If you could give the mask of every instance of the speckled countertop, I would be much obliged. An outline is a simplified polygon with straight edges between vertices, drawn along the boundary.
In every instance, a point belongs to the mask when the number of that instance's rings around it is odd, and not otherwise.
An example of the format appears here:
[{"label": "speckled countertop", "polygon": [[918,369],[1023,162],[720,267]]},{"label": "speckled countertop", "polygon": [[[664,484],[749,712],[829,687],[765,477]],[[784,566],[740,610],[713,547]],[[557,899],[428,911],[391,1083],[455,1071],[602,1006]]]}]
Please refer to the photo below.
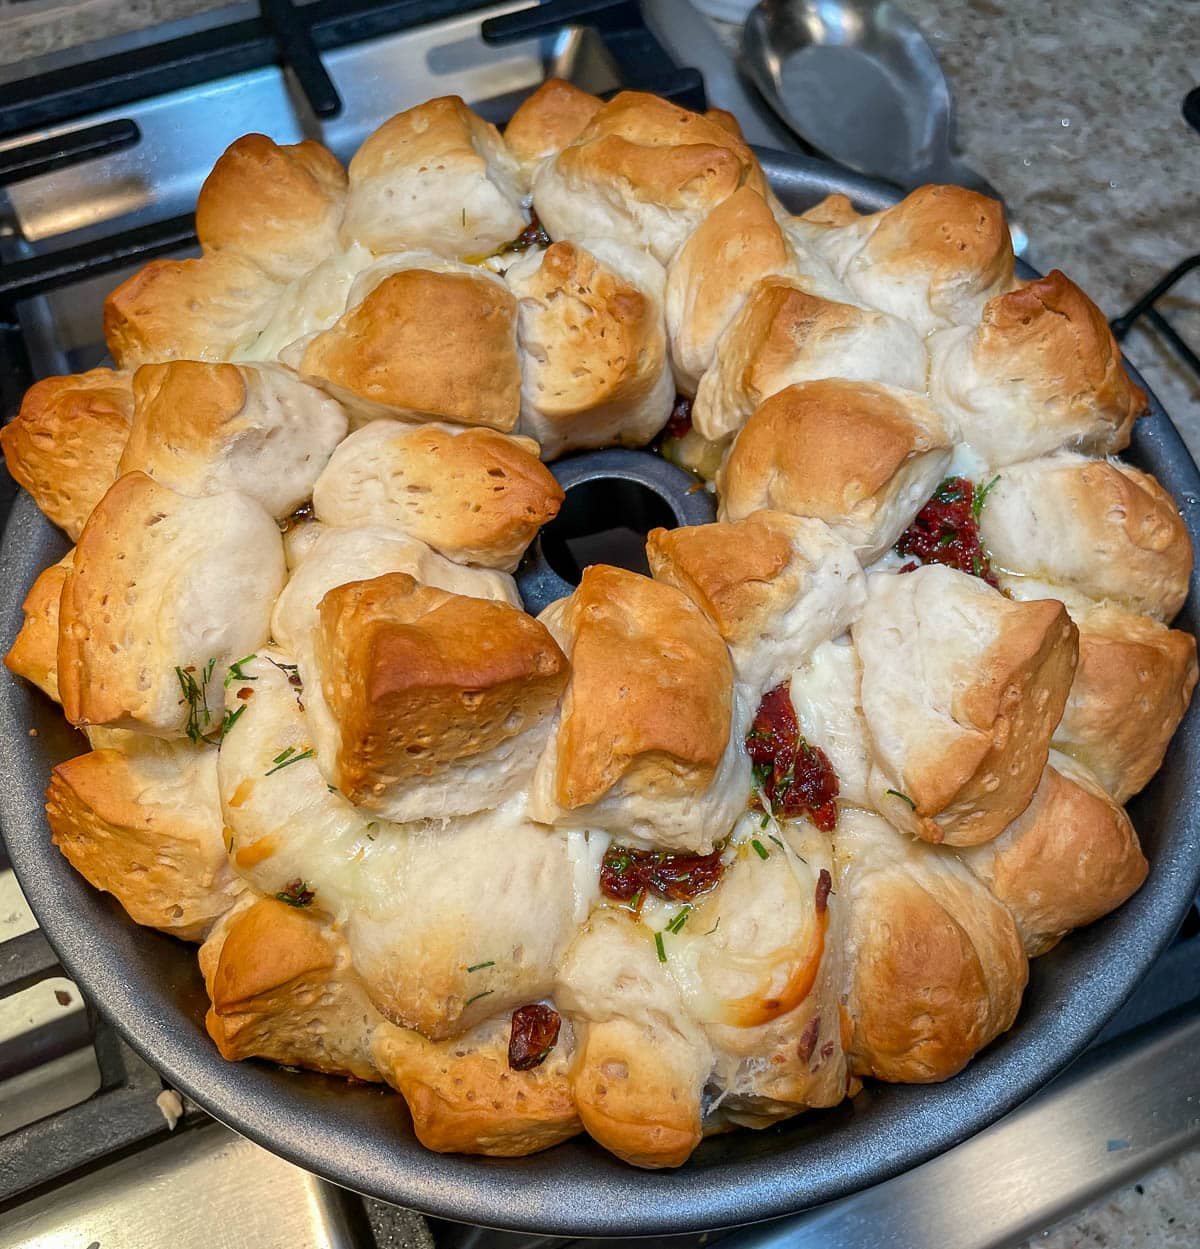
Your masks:
[{"label": "speckled countertop", "polygon": [[[1073,0],[902,0],[899,5],[919,23],[943,64],[957,100],[959,145],[971,164],[998,186],[1031,237],[1030,259],[1038,268],[1060,267],[1090,293],[1109,317],[1123,311],[1165,271],[1200,248],[1200,138],[1180,116],[1183,97],[1200,82],[1200,13],[1194,0],[1109,0],[1087,5]],[[1200,1245],[1200,1156],[1199,1150],[1168,1164],[1027,1242],[1023,1249],[1186,1249]],[[214,8],[217,0],[0,0],[0,65],[107,35]],[[1200,384],[1153,333],[1135,329],[1125,347],[1172,415],[1196,457],[1200,459]],[[1200,273],[1159,305],[1189,342],[1200,345]]]}]

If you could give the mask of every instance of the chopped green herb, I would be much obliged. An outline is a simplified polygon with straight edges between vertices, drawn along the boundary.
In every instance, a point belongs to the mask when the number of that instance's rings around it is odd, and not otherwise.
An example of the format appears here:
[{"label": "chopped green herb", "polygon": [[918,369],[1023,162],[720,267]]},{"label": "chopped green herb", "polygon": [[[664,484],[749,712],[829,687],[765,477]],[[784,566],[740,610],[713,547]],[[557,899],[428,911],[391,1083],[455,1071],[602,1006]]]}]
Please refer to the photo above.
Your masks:
[{"label": "chopped green herb", "polygon": [[771,763],[755,763],[752,768],[753,784],[757,789],[762,790],[771,776],[772,768]]},{"label": "chopped green herb", "polygon": [[489,960],[466,967],[467,973],[472,973],[479,970],[495,966],[494,960]]},{"label": "chopped green herb", "polygon": [[713,927],[703,935],[712,935],[718,930],[720,922],[720,916],[718,916],[717,920]]},{"label": "chopped green herb", "polygon": [[667,958],[661,932],[655,932],[655,943],[658,960],[662,963],[666,962]]},{"label": "chopped green herb", "polygon": [[466,225],[466,211],[464,206],[461,213],[461,222],[464,229]]},{"label": "chopped green herb", "polygon": [[991,491],[1000,479],[1000,475],[996,475],[987,483],[978,487],[974,491],[971,510],[973,519],[979,520],[985,502]]},{"label": "chopped green herb", "polygon": [[272,761],[275,765],[263,775],[269,776],[290,765],[315,756],[315,750],[311,747],[299,753],[294,753],[295,747],[289,747]]},{"label": "chopped green herb", "polygon": [[769,839],[776,843],[781,849],[786,851],[786,847],[780,838],[774,835],[769,835]]},{"label": "chopped green herb", "polygon": [[469,997],[464,1003],[464,1010],[474,1002],[492,994],[494,990],[486,990]]},{"label": "chopped green herb", "polygon": [[770,820],[770,813],[766,812],[765,811],[760,822],[760,829],[765,829],[769,826]]},{"label": "chopped green herb", "polygon": [[681,909],[667,926],[667,931],[677,935],[680,932],[686,923],[691,909],[690,904]]},{"label": "chopped green herb", "polygon": [[628,908],[635,914],[640,914],[644,899],[644,889],[639,889],[632,897],[629,901]]},{"label": "chopped green herb", "polygon": [[207,703],[207,688],[215,663],[213,658],[204,666],[199,683],[196,678],[194,666],[182,667],[176,666],[175,671],[182,693],[181,703],[186,702],[188,709],[185,731],[188,738],[194,745],[199,744],[210,730],[212,716]]},{"label": "chopped green herb", "polygon": [[313,902],[315,894],[305,881],[297,878],[286,885],[284,890],[275,895],[277,899],[293,907],[307,907]]},{"label": "chopped green herb", "polygon": [[257,654],[250,654],[236,661],[230,665],[223,684],[226,689],[236,681],[256,681],[258,677],[245,674],[241,669],[243,665],[255,659]]},{"label": "chopped green herb", "polygon": [[755,852],[762,860],[766,860],[770,857],[770,853],[762,844],[758,839],[752,839],[750,843]]},{"label": "chopped green herb", "polygon": [[335,786],[327,783],[327,788],[328,792],[333,793],[337,793],[339,792]]},{"label": "chopped green herb", "polygon": [[226,711],[223,718],[220,730],[220,740],[223,740],[225,736],[241,716],[247,707],[244,703],[233,711]]},{"label": "chopped green herb", "polygon": [[916,803],[907,795],[895,789],[887,789],[884,793],[896,797],[906,803],[912,810],[916,811]]}]

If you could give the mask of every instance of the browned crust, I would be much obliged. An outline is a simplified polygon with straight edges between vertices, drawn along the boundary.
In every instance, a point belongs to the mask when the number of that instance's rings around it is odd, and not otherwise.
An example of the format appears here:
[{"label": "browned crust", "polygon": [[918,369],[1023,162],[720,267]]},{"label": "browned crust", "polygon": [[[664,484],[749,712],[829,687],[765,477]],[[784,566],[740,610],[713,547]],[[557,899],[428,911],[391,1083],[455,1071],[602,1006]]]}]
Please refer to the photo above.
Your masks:
[{"label": "browned crust", "polygon": [[552,78],[542,83],[517,109],[504,129],[504,138],[510,150],[523,164],[530,164],[556,154],[575,140],[603,106],[603,101],[563,80]]},{"label": "browned crust", "polygon": [[573,244],[560,242],[548,248],[522,295],[540,301],[542,310],[535,314],[550,345],[544,360],[527,362],[526,370],[535,370],[537,384],[533,402],[541,414],[550,421],[564,421],[602,405],[642,400],[660,377],[667,349],[658,306],[649,297],[602,265],[594,256]]},{"label": "browned crust", "polygon": [[25,393],[18,416],[0,431],[0,442],[10,473],[34,498],[41,511],[76,540],[88,516],[117,476],[117,466],[129,433],[133,404],[129,374],[100,368],[82,374],[42,379]]},{"label": "browned crust", "polygon": [[241,887],[228,873],[214,791],[211,813],[192,806],[182,785],[180,801],[171,805],[156,800],[135,759],[111,749],[88,753],[55,766],[47,791],[46,811],[55,846],[93,887],[113,894],[135,922],[162,930],[185,940],[201,941],[215,920],[232,906]]},{"label": "browned crust", "polygon": [[1061,723],[1055,733],[1056,746],[1093,771],[1118,804],[1140,791],[1157,771],[1171,739],[1188,706],[1197,682],[1197,643],[1192,634],[1166,628],[1153,620],[1113,610],[1091,612],[1081,620],[1079,662]]},{"label": "browned crust", "polygon": [[1128,446],[1133,421],[1147,410],[1146,394],[1125,373],[1119,348],[1100,309],[1058,269],[988,302],[975,337],[974,353],[979,364],[999,370],[1021,369],[1027,377],[1054,380],[1052,403],[1083,419],[1101,417],[1111,428],[1087,447],[1098,454],[1118,452]]},{"label": "browned crust", "polygon": [[1062,604],[1048,599],[1013,605],[1021,610],[1011,611],[996,643],[980,657],[975,679],[956,698],[953,713],[960,724],[976,729],[979,735],[956,750],[906,776],[909,795],[915,803],[919,834],[928,841],[960,845],[974,845],[998,834],[1014,811],[1022,811],[1031,799],[1045,765],[1050,737],[1062,714],[1077,662],[1078,632]]},{"label": "browned crust", "polygon": [[[956,1075],[982,1047],[1012,1025],[1019,1008],[1027,973],[1014,923],[1002,907],[979,911],[971,922],[996,929],[991,956],[981,951],[968,928],[932,894],[904,874],[878,878],[857,906],[872,913],[855,942],[857,961],[850,1007],[855,1026],[849,1056],[854,1073],[893,1082],[924,1083],[940,1081]],[[991,966],[984,960],[1000,954],[1004,961]]]},{"label": "browned crust", "polygon": [[749,185],[766,197],[766,183],[754,155],[744,141],[719,122],[681,108],[653,95],[629,91],[620,93],[598,111],[579,137],[558,156],[558,168],[566,175],[620,181],[627,192],[638,199],[668,207],[680,208],[719,203],[743,185]]},{"label": "browned crust", "polygon": [[117,366],[131,368],[151,361],[187,358],[207,360],[226,359],[262,331],[273,312],[281,287],[249,260],[232,251],[216,251],[196,260],[153,260],[110,292],[104,304],[104,337]]},{"label": "browned crust", "polygon": [[1047,952],[1067,932],[1097,920],[1125,902],[1143,883],[1149,870],[1126,812],[1093,783],[1089,786],[1049,765],[1029,807],[999,838],[971,853],[967,860],[1013,914],[1029,957]]},{"label": "browned crust", "polygon": [[370,1053],[370,1034],[382,1022],[349,964],[344,941],[330,930],[321,917],[271,899],[262,899],[233,915],[229,923],[216,931],[200,954],[212,1003],[204,1023],[223,1057],[232,1062],[253,1056],[327,1073],[371,1081],[381,1078]]},{"label": "browned crust", "polygon": [[1001,202],[971,190],[953,185],[925,185],[913,191],[898,204],[878,215],[878,224],[860,252],[861,264],[901,277],[923,271],[934,276],[934,298],[939,280],[950,282],[967,276],[972,287],[982,291],[1011,285],[1014,265],[1011,237]]},{"label": "browned crust", "polygon": [[725,510],[736,517],[764,506],[821,519],[832,525],[843,522],[879,497],[909,459],[934,447],[928,431],[912,419],[904,403],[886,387],[870,383],[828,379],[791,385],[771,396],[755,410],[738,436],[718,477]]},{"label": "browned crust", "polygon": [[493,280],[468,274],[409,269],[388,276],[329,330],[317,336],[306,348],[299,371],[306,377],[324,380],[384,409],[437,417],[508,432],[514,428],[519,414],[520,382],[516,335],[516,303],[513,295]]},{"label": "browned crust", "polygon": [[742,187],[713,209],[685,242],[672,262],[668,281],[671,290],[682,290],[682,325],[677,333],[713,343],[735,313],[738,302],[756,281],[767,275],[780,272],[789,262],[789,249],[765,199],[750,187]]},{"label": "browned crust", "polygon": [[313,490],[318,515],[337,524],[393,523],[443,553],[462,562],[512,569],[540,527],[556,515],[565,495],[553,475],[538,459],[531,442],[481,428],[456,433],[431,425],[395,425],[394,437],[378,448],[379,462],[363,469],[378,477],[383,498],[377,515],[368,507],[357,509],[339,507],[341,472],[353,473],[353,467],[342,467],[352,448],[348,445],[338,453]]},{"label": "browned crust", "polygon": [[799,219],[814,225],[836,228],[850,224],[860,219],[861,215],[857,211],[848,197],[839,192],[823,199],[800,215]]},{"label": "browned crust", "polygon": [[647,555],[653,578],[682,590],[697,604],[729,644],[755,637],[779,598],[777,581],[791,564],[794,554],[788,531],[768,512],[759,512],[740,522],[681,527],[673,530],[655,529],[647,536]]},{"label": "browned crust", "polygon": [[60,597],[74,556],[71,552],[65,559],[43,570],[35,580],[22,604],[24,616],[23,624],[4,660],[9,670],[30,681],[55,701],[59,701],[57,662]]},{"label": "browned crust", "polygon": [[571,648],[572,674],[559,731],[556,795],[559,806],[571,810],[597,800],[634,768],[649,783],[652,779],[666,792],[692,792],[710,784],[729,740],[732,691],[732,666],[727,647],[711,624],[683,592],[619,568],[600,565],[587,568],[568,608],[575,635]]},{"label": "browned crust", "polygon": [[138,367],[133,378],[135,416],[122,460],[122,470],[139,469],[156,458],[165,434],[169,432],[171,444],[185,448],[208,447],[232,417],[241,411],[246,402],[246,385],[241,369],[233,364],[195,361],[172,361]]},{"label": "browned crust", "polygon": [[238,252],[282,282],[300,276],[323,258],[314,242],[329,252],[336,244],[336,232],[346,191],[347,175],[331,152],[311,139],[292,145],[279,145],[263,134],[246,134],[231,144],[217,161],[201,188],[196,207],[196,234],[205,250],[229,249]]},{"label": "browned crust", "polygon": [[387,173],[397,163],[418,163],[430,157],[454,160],[465,159],[482,167],[483,159],[476,151],[473,141],[473,132],[477,127],[499,140],[499,132],[476,114],[456,95],[435,98],[394,115],[369,135],[359,147],[348,167],[351,184]]},{"label": "browned crust", "polygon": [[336,765],[338,787],[353,803],[368,800],[396,782],[433,775],[444,766],[484,754],[538,723],[553,711],[567,679],[567,661],[544,625],[508,604],[461,596],[421,585],[405,573],[396,573],[335,587],[322,600],[317,644],[325,699],[342,732]]},{"label": "browned crust", "polygon": [[500,1157],[524,1156],[547,1149],[579,1133],[583,1127],[576,1112],[567,1071],[569,1058],[561,1043],[546,1061],[529,1071],[514,1071],[507,1065],[508,1027],[486,1025],[472,1034],[442,1042],[431,1042],[416,1032],[384,1024],[375,1033],[372,1052],[386,1080],[404,1096],[412,1116],[415,1133],[425,1147],[438,1152],[458,1152]]},{"label": "browned crust", "polygon": [[615,1019],[587,1025],[572,1074],[572,1090],[580,1119],[590,1136],[616,1156],[633,1165],[649,1169],[678,1167],[686,1162],[702,1138],[699,1090],[690,1087],[691,1070],[685,1064],[677,1071],[663,1036],[652,1034],[631,1020]]}]

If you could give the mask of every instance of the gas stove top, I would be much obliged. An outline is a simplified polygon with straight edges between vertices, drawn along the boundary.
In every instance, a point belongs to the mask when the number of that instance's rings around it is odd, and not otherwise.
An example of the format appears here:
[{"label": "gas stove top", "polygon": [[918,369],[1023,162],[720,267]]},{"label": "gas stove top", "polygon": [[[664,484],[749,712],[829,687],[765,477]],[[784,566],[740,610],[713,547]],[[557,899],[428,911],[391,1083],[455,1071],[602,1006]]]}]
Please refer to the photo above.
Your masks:
[{"label": "gas stove top", "polygon": [[[543,78],[556,74],[600,94],[631,86],[665,94],[693,108],[714,104],[735,111],[752,143],[796,147],[738,79],[723,45],[684,0],[554,0],[541,6],[452,4],[444,0],[318,0],[304,5],[264,0],[210,12],[189,22],[99,45],[0,82],[0,400],[7,418],[35,377],[90,368],[104,356],[100,312],[105,293],[151,256],[194,253],[191,213],[202,179],[231,140],[256,129],[282,142],[319,138],[345,161],[369,132],[395,112],[435,95],[458,93],[491,120],[502,121]],[[175,1093],[110,1030],[61,972],[0,853],[0,1249],[9,1246],[164,1246],[341,1247],[462,1246],[522,1249],[570,1242],[442,1223],[344,1193],[241,1139]],[[753,1229],[645,1242],[749,1249],[814,1244],[866,1247],[993,1249],[1016,1240],[1200,1139],[1200,923],[1195,914],[1145,985],[1084,1059],[1024,1108],[944,1156],[879,1187],[794,1219]],[[0,508],[6,515],[14,487],[4,474]]]}]

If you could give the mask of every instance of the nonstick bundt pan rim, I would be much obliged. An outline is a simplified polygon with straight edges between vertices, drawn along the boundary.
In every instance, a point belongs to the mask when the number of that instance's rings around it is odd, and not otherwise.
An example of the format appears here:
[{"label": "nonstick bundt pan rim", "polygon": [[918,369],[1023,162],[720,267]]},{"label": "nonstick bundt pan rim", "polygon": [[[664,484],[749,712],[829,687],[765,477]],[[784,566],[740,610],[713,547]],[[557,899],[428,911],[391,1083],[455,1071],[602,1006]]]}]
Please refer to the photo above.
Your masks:
[{"label": "nonstick bundt pan rim", "polygon": [[[1121,1005],[1172,937],[1196,893],[1200,872],[1200,794],[1189,779],[1200,773],[1200,710],[1194,705],[1173,740],[1162,770],[1130,809],[1152,863],[1148,882],[1128,904],[1032,964],[1030,985],[1017,1024],[951,1082],[929,1086],[870,1085],[858,1098],[830,1111],[808,1114],[763,1132],[739,1132],[705,1141],[688,1164],[676,1171],[646,1172],[626,1166],[583,1137],[531,1158],[502,1160],[431,1154],[414,1139],[401,1098],[393,1093],[255,1062],[225,1063],[203,1030],[204,996],[193,948],[133,924],[112,899],[91,889],[51,844],[41,802],[51,764],[82,749],[54,705],[6,671],[0,679],[0,818],[19,881],[66,971],[129,1043],[171,1083],[229,1126],[300,1166],[356,1191],[436,1216],[493,1227],[583,1236],[683,1233],[782,1216],[847,1194],[917,1165],[987,1126],[1042,1086],[1078,1055]],[[0,550],[2,637],[7,648],[21,623],[21,599],[39,570],[66,551],[65,540],[23,493],[16,502]],[[1158,401],[1151,395],[1151,414],[1136,426],[1130,459],[1157,475],[1179,503],[1194,543],[1200,544],[1200,475]],[[780,153],[760,154],[779,198],[797,210],[832,192],[846,192],[861,208],[876,209],[899,198],[893,190],[820,162]],[[1178,626],[1196,632],[1198,596],[1195,583]]]}]

